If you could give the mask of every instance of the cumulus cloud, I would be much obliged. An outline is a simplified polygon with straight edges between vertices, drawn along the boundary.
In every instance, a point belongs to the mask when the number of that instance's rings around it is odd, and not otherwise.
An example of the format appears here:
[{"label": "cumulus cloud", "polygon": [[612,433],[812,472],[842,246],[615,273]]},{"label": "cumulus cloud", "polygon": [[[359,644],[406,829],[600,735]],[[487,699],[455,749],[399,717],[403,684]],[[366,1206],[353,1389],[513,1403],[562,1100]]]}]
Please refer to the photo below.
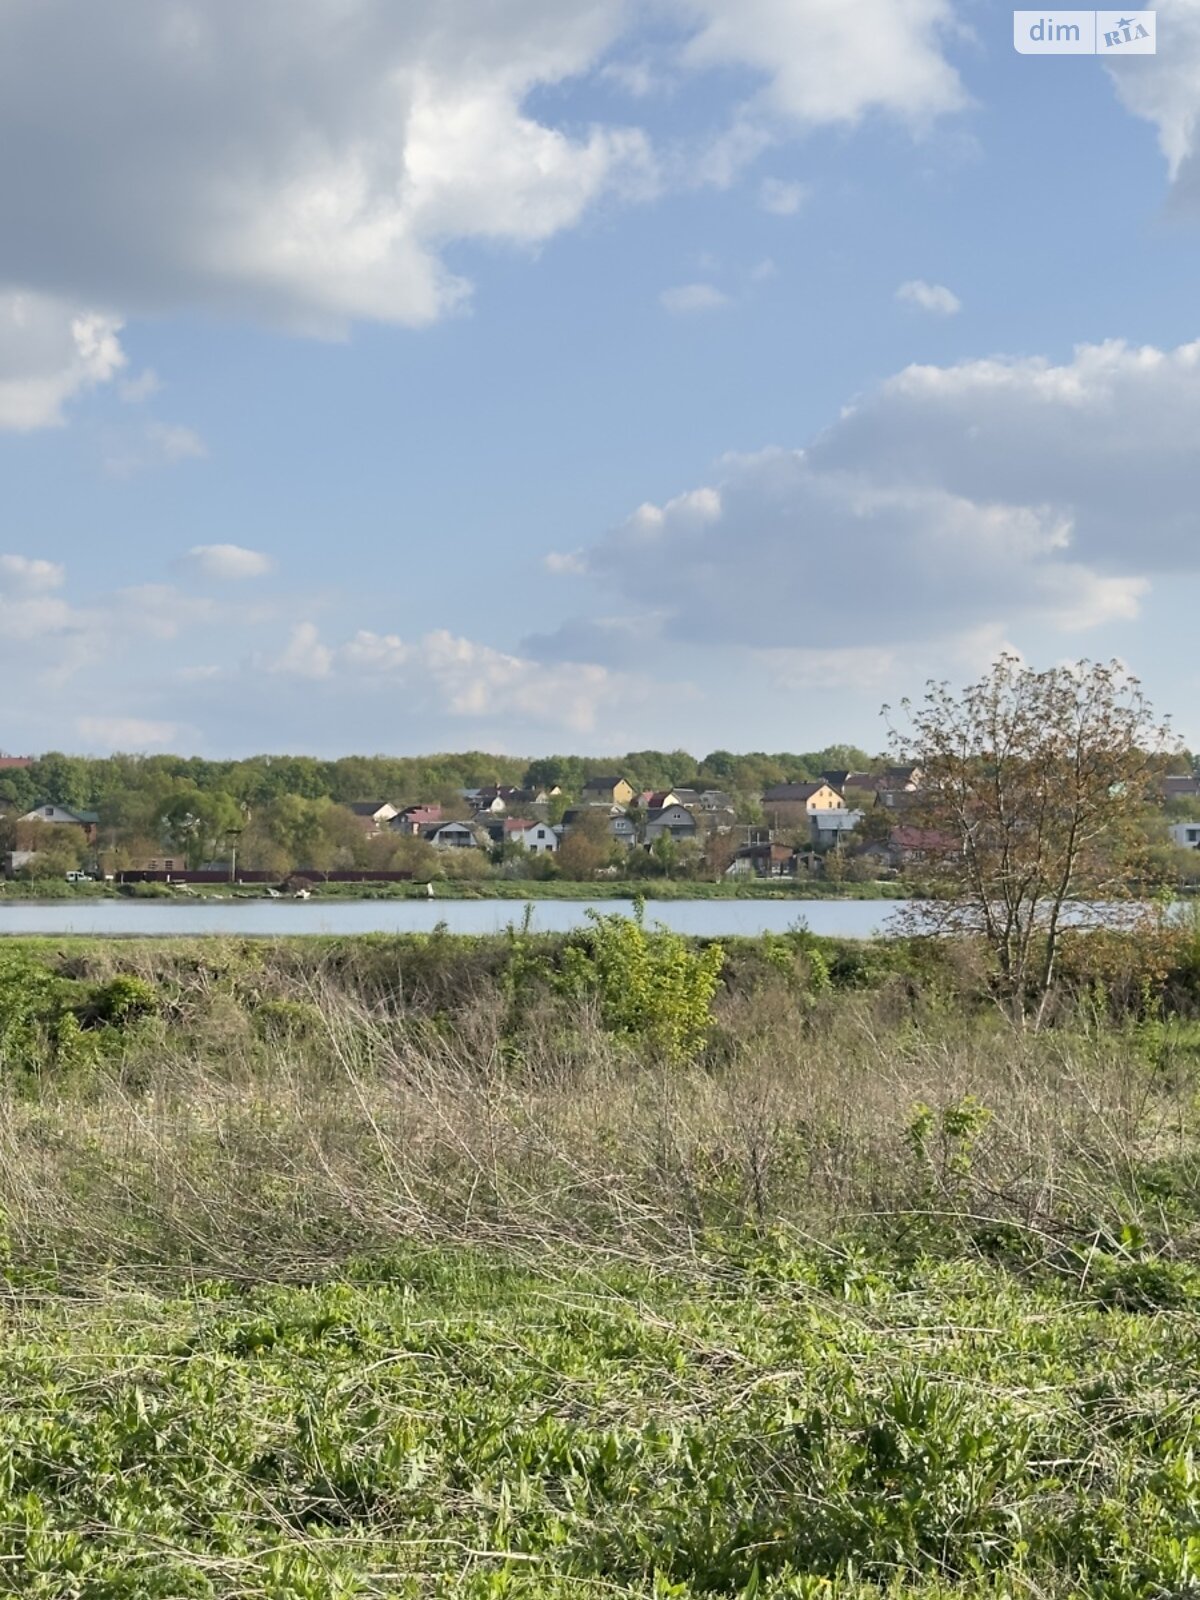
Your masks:
[{"label": "cumulus cloud", "polygon": [[[49,294],[0,290],[0,429],[23,431],[62,424],[67,403],[92,388],[108,383],[126,362],[120,343],[121,320]],[[0,165],[6,157],[0,151]]]},{"label": "cumulus cloud", "polygon": [[232,544],[223,543],[192,547],[180,564],[186,570],[206,579],[218,581],[237,581],[265,576],[274,569],[274,561],[265,553]]},{"label": "cumulus cloud", "polygon": [[948,287],[920,280],[912,280],[899,285],[895,297],[899,302],[936,315],[953,316],[962,309],[962,302]]},{"label": "cumulus cloud", "polygon": [[1068,632],[1134,618],[1158,572],[1200,573],[1200,462],[1193,445],[1200,423],[1200,343],[1166,352],[1114,343],[1081,347],[1070,362],[1056,366],[1042,359],[986,360],[905,369],[850,407],[807,449],[775,449],[725,462],[720,482],[659,505],[645,505],[579,558],[592,577],[630,603],[663,613],[665,635],[676,640],[827,651],[867,632],[873,649],[993,633],[1031,619]]},{"label": "cumulus cloud", "polygon": [[1197,129],[1200,124],[1200,0],[1158,0],[1161,53],[1155,56],[1106,61],[1106,67],[1114,81],[1120,100],[1131,112],[1154,123],[1174,186],[1176,201],[1192,212],[1200,206],[1200,162],[1196,146]]},{"label": "cumulus cloud", "polygon": [[592,661],[563,663],[550,678],[540,661],[502,651],[440,629],[413,640],[362,629],[339,646],[325,645],[315,624],[307,621],[295,625],[282,653],[269,664],[274,675],[324,683],[333,692],[357,693],[374,688],[401,697],[408,712],[433,712],[459,718],[510,719],[588,734],[604,710],[645,694],[644,685]]},{"label": "cumulus cloud", "polygon": [[66,573],[63,565],[39,558],[31,558],[16,554],[0,554],[0,592],[23,594],[42,593],[60,588],[65,580]]},{"label": "cumulus cloud", "polygon": [[720,309],[730,304],[729,296],[710,283],[698,282],[668,288],[660,294],[659,299],[663,308],[673,315],[690,315]]},{"label": "cumulus cloud", "polygon": [[597,126],[564,132],[525,109],[530,94],[588,69],[621,33],[624,0],[528,0],[483,12],[467,0],[265,0],[250,7],[233,0],[133,0],[118,30],[95,7],[73,7],[68,27],[60,7],[13,0],[0,19],[0,51],[10,67],[0,102],[0,199],[5,213],[6,277],[133,312],[199,305],[327,333],[358,317],[418,326],[460,303],[467,287],[440,259],[445,240],[476,237],[534,244],[573,224],[600,195],[645,184],[650,164],[647,142],[637,129]]},{"label": "cumulus cloud", "polygon": [[701,24],[686,46],[685,61],[694,67],[734,64],[756,70],[765,80],[757,98],[764,113],[800,125],[857,122],[874,110],[920,125],[935,116],[960,109],[967,101],[960,80],[945,56],[944,45],[956,25],[951,0],[743,0],[680,0],[682,10]]},{"label": "cumulus cloud", "polygon": [[[917,123],[961,105],[965,96],[943,52],[952,19],[948,0],[660,0],[680,24],[678,47],[644,37],[643,15],[626,0],[517,0],[484,8],[469,0],[205,0],[130,0],[117,29],[99,7],[12,0],[0,12],[0,58],[8,65],[0,105],[0,200],[6,224],[0,304],[0,425],[26,427],[58,420],[65,400],[121,365],[117,320],[96,307],[133,315],[197,308],[330,335],[358,319],[422,326],[462,305],[471,287],[445,260],[453,240],[491,240],[533,247],[574,224],[603,197],[646,198],[670,180],[731,182],[784,126],[855,122],[874,109]],[[760,90],[733,110],[709,147],[661,158],[638,125],[556,122],[545,91],[597,70],[647,101],[679,72],[736,66],[757,75]],[[794,185],[766,187],[763,203],[785,212],[799,204]],[[44,332],[13,339],[11,310],[18,301]],[[150,374],[129,381],[126,398],[143,398],[154,385]]]}]

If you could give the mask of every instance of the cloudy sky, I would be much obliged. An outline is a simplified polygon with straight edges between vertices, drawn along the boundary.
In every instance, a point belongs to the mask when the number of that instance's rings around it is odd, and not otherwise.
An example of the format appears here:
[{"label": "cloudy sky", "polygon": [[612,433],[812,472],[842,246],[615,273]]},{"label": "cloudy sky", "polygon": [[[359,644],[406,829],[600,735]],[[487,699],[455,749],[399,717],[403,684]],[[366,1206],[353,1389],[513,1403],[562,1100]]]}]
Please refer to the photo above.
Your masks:
[{"label": "cloudy sky", "polygon": [[241,0],[5,0],[0,28],[0,749],[350,752],[813,748],[839,738],[880,746],[879,710],[934,676],[965,680],[1007,645],[1039,664],[1085,655],[1123,658],[1194,744],[1200,731],[1200,0],[1159,0],[1159,55],[1120,62],[1015,54],[1010,10],[986,0]]}]

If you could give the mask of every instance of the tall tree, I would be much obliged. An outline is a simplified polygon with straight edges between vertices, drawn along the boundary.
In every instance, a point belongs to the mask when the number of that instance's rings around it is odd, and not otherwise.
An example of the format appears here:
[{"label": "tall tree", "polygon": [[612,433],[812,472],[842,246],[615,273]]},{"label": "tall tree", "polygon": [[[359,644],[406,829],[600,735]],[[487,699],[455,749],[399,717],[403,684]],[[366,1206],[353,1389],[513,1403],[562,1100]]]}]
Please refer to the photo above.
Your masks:
[{"label": "tall tree", "polygon": [[982,679],[956,696],[946,684],[930,684],[922,704],[903,703],[909,725],[891,737],[894,759],[917,768],[918,790],[901,818],[939,887],[940,898],[916,902],[908,915],[917,930],[967,932],[983,937],[992,955],[998,995],[1015,1017],[1041,1022],[1054,985],[1064,928],[1112,922],[1119,904],[1136,913],[1135,893],[1144,892],[1144,832],[1139,825],[1154,794],[1164,750],[1172,745],[1169,727],[1157,721],[1139,683],[1118,664],[1082,662],[1037,673],[1006,653]]}]

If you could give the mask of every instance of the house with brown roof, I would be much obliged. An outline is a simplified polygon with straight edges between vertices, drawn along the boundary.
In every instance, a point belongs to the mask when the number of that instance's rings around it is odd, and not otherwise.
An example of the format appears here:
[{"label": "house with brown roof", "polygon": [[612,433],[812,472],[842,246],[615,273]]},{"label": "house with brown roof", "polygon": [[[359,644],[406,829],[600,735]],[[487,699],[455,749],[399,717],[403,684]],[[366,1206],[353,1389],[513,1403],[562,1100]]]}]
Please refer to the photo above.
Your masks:
[{"label": "house with brown roof", "polygon": [[633,803],[636,793],[631,784],[620,775],[604,775],[587,778],[579,794],[582,804],[611,804],[621,806],[627,806]]},{"label": "house with brown roof", "polygon": [[841,794],[824,781],[800,783],[786,783],[772,786],[763,792],[761,804],[765,818],[771,827],[804,827],[815,812],[844,809],[844,800]]},{"label": "house with brown roof", "polygon": [[792,846],[774,842],[759,842],[746,845],[739,850],[724,875],[731,877],[786,877],[795,876],[797,871],[798,853]]}]

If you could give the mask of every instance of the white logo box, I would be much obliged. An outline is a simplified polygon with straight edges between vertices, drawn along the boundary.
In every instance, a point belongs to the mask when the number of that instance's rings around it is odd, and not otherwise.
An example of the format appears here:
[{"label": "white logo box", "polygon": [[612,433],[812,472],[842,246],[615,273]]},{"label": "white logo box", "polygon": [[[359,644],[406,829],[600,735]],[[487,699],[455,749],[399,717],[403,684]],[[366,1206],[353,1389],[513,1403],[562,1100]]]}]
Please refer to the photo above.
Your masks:
[{"label": "white logo box", "polygon": [[1026,11],[1014,11],[1014,47],[1020,53],[1030,55],[1099,55],[1114,59],[1124,55],[1156,55],[1156,13],[1152,11],[1072,11],[1060,10]]}]

